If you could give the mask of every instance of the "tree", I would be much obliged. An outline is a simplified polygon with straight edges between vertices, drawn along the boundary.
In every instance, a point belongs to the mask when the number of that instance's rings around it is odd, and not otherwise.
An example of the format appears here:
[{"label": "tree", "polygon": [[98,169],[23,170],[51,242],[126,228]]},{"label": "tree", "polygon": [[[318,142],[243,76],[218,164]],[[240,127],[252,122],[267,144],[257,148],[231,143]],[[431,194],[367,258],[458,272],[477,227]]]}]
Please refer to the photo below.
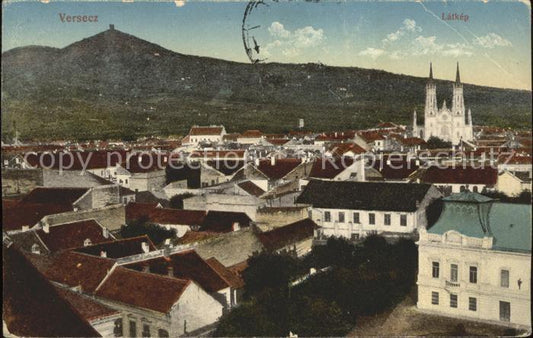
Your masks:
[{"label": "tree", "polygon": [[250,264],[243,273],[243,277],[245,282],[245,297],[248,298],[255,296],[267,289],[286,289],[289,283],[296,273],[298,263],[294,257],[284,254],[275,254],[263,252],[250,257],[248,264]]},{"label": "tree", "polygon": [[170,238],[176,237],[176,232],[174,229],[168,230],[157,225],[149,222],[149,218],[145,216],[135,220],[130,221],[129,224],[124,225],[121,227],[120,234],[123,238],[128,238],[140,236],[147,235],[154,244],[157,245],[161,244],[165,239]]},{"label": "tree", "polygon": [[482,194],[488,197],[499,200],[501,202],[508,203],[527,204],[531,204],[532,202],[532,195],[530,191],[523,191],[517,196],[509,196],[504,193],[500,191],[486,191],[482,193]]},{"label": "tree", "polygon": [[193,196],[195,195],[191,193],[185,193],[183,194],[178,194],[171,197],[169,203],[170,208],[179,209],[184,209],[183,202],[183,200]]},{"label": "tree", "polygon": [[427,144],[428,149],[447,149],[452,147],[452,143],[450,142],[445,141],[435,136],[432,136],[428,139]]}]

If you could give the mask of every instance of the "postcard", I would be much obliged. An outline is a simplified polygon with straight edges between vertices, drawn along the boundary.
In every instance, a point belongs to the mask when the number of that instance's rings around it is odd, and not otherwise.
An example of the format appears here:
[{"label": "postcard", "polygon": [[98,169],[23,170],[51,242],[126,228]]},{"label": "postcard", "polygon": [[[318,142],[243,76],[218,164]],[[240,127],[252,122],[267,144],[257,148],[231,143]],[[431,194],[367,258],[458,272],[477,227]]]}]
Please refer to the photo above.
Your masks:
[{"label": "postcard", "polygon": [[297,0],[145,0],[11,0],[2,2],[1,149],[3,261],[3,336],[116,337],[238,336],[243,337],[422,336],[525,336],[531,334],[532,139],[531,2],[518,0],[429,1]]}]

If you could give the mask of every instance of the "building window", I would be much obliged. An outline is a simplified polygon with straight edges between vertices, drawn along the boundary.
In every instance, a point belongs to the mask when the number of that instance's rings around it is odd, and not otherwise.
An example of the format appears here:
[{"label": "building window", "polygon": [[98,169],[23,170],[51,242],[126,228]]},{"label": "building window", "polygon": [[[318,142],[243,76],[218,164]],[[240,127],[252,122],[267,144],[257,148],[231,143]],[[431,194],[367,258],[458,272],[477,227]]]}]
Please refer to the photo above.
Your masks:
[{"label": "building window", "polygon": [[351,234],[351,240],[354,241],[359,239],[359,234]]},{"label": "building window", "polygon": [[169,335],[168,331],[167,331],[163,329],[159,329],[158,332],[158,336],[164,338],[170,337],[169,336]]},{"label": "building window", "polygon": [[353,215],[353,223],[357,223],[356,224],[360,223],[360,214],[358,212],[354,212]]},{"label": "building window", "polygon": [[128,179],[125,179],[125,184],[128,184]]},{"label": "building window", "polygon": [[324,221],[326,222],[330,222],[331,220],[331,215],[329,211],[325,211],[324,214]]},{"label": "building window", "polygon": [[90,238],[86,238],[84,241],[83,245],[85,246],[89,246],[93,243],[92,242]]},{"label": "building window", "polygon": [[477,299],[474,297],[469,297],[469,310],[472,311],[477,311]]},{"label": "building window", "polygon": [[466,187],[464,186],[460,186],[460,192],[464,192],[466,189]]},{"label": "building window", "polygon": [[450,269],[450,280],[453,282],[457,282],[458,280],[458,268],[457,264],[451,264]]},{"label": "building window", "polygon": [[136,329],[136,321],[132,320],[130,320],[129,323],[129,333],[130,337],[135,337],[137,336]]},{"label": "building window", "polygon": [[500,279],[500,286],[505,288],[509,288],[509,270],[501,270]]},{"label": "building window", "polygon": [[113,333],[115,337],[122,337],[123,335],[123,323],[122,318],[121,318],[114,320],[114,328]]},{"label": "building window", "polygon": [[477,192],[476,193],[478,192],[478,187],[476,186],[473,187],[473,192]]},{"label": "building window", "polygon": [[375,214],[373,213],[369,213],[369,224],[374,225],[375,223]]},{"label": "building window", "polygon": [[432,277],[435,278],[439,278],[439,262],[432,262]]},{"label": "building window", "polygon": [[456,294],[450,294],[450,307],[455,308],[457,308],[458,300],[458,298]]},{"label": "building window", "polygon": [[391,224],[391,215],[389,214],[385,214],[384,217],[384,225],[388,225],[387,226]]},{"label": "building window", "polygon": [[469,279],[470,283],[477,283],[477,267],[473,266],[470,266],[469,273]]},{"label": "building window", "polygon": [[501,301],[499,302],[500,312],[500,320],[503,321],[509,322],[510,321],[511,311],[511,304],[508,302]]},{"label": "building window", "polygon": [[344,223],[345,221],[345,216],[344,212],[339,212],[338,215],[338,222],[340,223]]},{"label": "building window", "polygon": [[431,304],[436,305],[440,304],[439,303],[439,293],[437,292],[432,292],[431,299]]},{"label": "building window", "polygon": [[34,254],[40,254],[40,246],[36,243],[34,243],[31,248],[31,252]]},{"label": "building window", "polygon": [[407,215],[400,215],[400,225],[403,226],[407,226]]},{"label": "building window", "polygon": [[143,337],[150,337],[150,326],[147,324],[143,324],[142,338]]}]

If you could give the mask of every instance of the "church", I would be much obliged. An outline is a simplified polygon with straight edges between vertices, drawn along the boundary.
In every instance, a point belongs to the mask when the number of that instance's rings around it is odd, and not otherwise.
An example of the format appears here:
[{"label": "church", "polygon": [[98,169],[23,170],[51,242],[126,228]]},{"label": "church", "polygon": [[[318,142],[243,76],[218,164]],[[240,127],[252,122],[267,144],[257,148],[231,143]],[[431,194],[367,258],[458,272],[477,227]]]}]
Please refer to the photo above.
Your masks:
[{"label": "church", "polygon": [[433,77],[432,64],[430,63],[429,79],[426,85],[426,98],[424,112],[424,126],[417,125],[417,115],[415,110],[413,117],[413,136],[422,138],[427,141],[430,137],[434,136],[450,142],[455,145],[459,144],[461,140],[468,141],[473,139],[473,130],[471,113],[470,108],[466,117],[463,93],[463,86],[460,80],[459,64],[457,63],[456,79],[453,85],[453,95],[451,107],[447,107],[446,99],[439,110],[437,104],[436,85]]}]

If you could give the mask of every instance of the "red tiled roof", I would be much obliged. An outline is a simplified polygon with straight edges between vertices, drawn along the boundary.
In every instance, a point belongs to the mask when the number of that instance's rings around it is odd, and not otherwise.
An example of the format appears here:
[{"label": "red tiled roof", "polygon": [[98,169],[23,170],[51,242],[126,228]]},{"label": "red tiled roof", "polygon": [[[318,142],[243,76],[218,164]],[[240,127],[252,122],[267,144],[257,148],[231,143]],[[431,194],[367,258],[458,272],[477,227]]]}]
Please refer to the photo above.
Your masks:
[{"label": "red tiled roof", "polygon": [[51,283],[45,279],[42,275],[21,252],[12,247],[8,248],[3,247],[2,253],[3,263],[3,305],[2,318],[8,329],[14,336],[47,337],[96,337],[101,335],[84,319],[80,313],[65,300]]},{"label": "red tiled roof", "polygon": [[269,138],[265,140],[273,145],[279,146],[283,145],[289,141],[291,141],[290,140],[283,138]]},{"label": "red tiled roof", "polygon": [[76,151],[70,152],[44,153],[32,154],[28,154],[27,159],[28,163],[33,166],[55,169],[59,169],[62,162],[64,170],[102,169],[110,166],[114,166],[118,163],[122,163],[126,158],[126,151],[122,150],[114,150],[112,151],[88,151],[80,152]]},{"label": "red tiled roof", "polygon": [[23,226],[27,226],[31,227],[37,224],[44,216],[61,213],[73,210],[72,206],[65,205],[45,204],[19,203],[13,207],[3,210],[2,215],[2,227],[4,231],[20,230]]},{"label": "red tiled roof", "polygon": [[53,261],[48,269],[44,273],[47,278],[56,282],[67,285],[71,287],[81,286],[82,291],[92,293],[106,276],[116,262],[108,258],[96,257],[71,251],[64,251],[58,253],[52,257]]},{"label": "red tiled roof", "polygon": [[206,212],[202,210],[193,210],[173,209],[159,208],[155,208],[150,212],[149,217],[150,221],[155,223],[162,224],[168,224],[191,225],[201,225],[206,217]]},{"label": "red tiled roof", "polygon": [[257,130],[247,130],[241,134],[240,137],[241,138],[259,138],[263,136],[263,134],[261,131]]},{"label": "red tiled roof", "polygon": [[88,188],[51,188],[37,187],[21,199],[20,203],[31,203],[50,204],[54,204],[58,205],[61,204],[71,205],[89,190]]},{"label": "red tiled roof", "polygon": [[469,166],[463,168],[462,166],[454,167],[440,168],[433,166],[426,169],[422,174],[421,179],[424,182],[429,183],[468,184],[482,184],[492,186],[497,183],[498,173],[497,169],[489,167],[480,168],[476,168]]},{"label": "red tiled roof", "polygon": [[426,143],[423,139],[414,137],[411,137],[407,138],[398,138],[398,141],[404,145],[410,146],[415,145],[425,145]]},{"label": "red tiled roof", "polygon": [[378,124],[377,128],[394,128],[398,127],[397,125],[391,122],[383,122],[379,124]]},{"label": "red tiled roof", "polygon": [[223,129],[222,127],[202,127],[198,126],[200,127],[192,127],[190,130],[189,135],[219,135],[222,133]]},{"label": "red tiled roof", "polygon": [[131,173],[145,173],[160,170],[165,170],[168,161],[169,155],[168,153],[152,153],[148,154],[144,153],[136,156],[131,156],[123,167]]},{"label": "red tiled roof", "polygon": [[49,232],[47,233],[42,229],[35,231],[51,252],[55,252],[61,250],[82,247],[84,244],[85,239],[90,239],[92,243],[96,244],[97,243],[109,241],[111,238],[107,238],[103,236],[103,228],[94,220],[84,220],[82,221],[74,222],[51,226],[49,226]]},{"label": "red tiled roof", "polygon": [[342,156],[348,152],[352,152],[355,154],[361,154],[366,152],[366,150],[358,145],[353,143],[337,143],[335,144],[334,144],[329,148],[335,156]]},{"label": "red tiled roof", "polygon": [[95,294],[99,297],[105,298],[127,304],[164,313],[168,313],[172,307],[179,299],[191,281],[149,273],[144,273],[125,268],[118,266],[114,270]]},{"label": "red tiled roof", "polygon": [[229,160],[236,160],[244,158],[245,151],[243,150],[216,150],[214,151],[193,151],[189,156],[189,157],[194,158],[221,158]]},{"label": "red tiled roof", "polygon": [[158,204],[154,203],[141,203],[131,202],[126,205],[125,211],[126,213],[126,219],[127,221],[140,219],[145,217],[148,218],[152,210],[156,208]]},{"label": "red tiled roof", "polygon": [[301,160],[294,158],[288,158],[286,159],[276,159],[274,165],[271,164],[271,160],[261,160],[257,169],[259,170],[269,178],[272,179],[280,179],[284,177],[301,164]]},{"label": "red tiled roof", "polygon": [[357,134],[367,142],[372,142],[378,140],[384,140],[385,138],[381,133],[375,132],[360,132]]},{"label": "red tiled roof", "polygon": [[384,179],[389,180],[401,180],[406,179],[414,172],[420,167],[420,165],[416,165],[416,161],[414,160],[407,161],[403,159],[399,160],[387,160],[377,160],[373,162],[373,168],[381,173]]},{"label": "red tiled roof", "polygon": [[65,288],[55,286],[57,292],[61,295],[63,299],[67,300],[71,306],[77,310],[86,320],[90,321],[116,315],[121,313],[117,310],[115,310],[95,301],[88,297]]},{"label": "red tiled roof", "polygon": [[266,249],[272,251],[278,250],[290,245],[313,237],[314,233],[314,230],[317,226],[312,220],[307,218],[276,229],[258,234],[258,238]]},{"label": "red tiled roof", "polygon": [[315,178],[332,179],[342,172],[348,167],[354,163],[354,159],[349,157],[345,157],[341,158],[321,158],[315,161],[312,168],[309,176]]},{"label": "red tiled roof", "polygon": [[206,261],[213,270],[232,288],[237,289],[244,287],[244,282],[242,278],[238,275],[231,271],[219,262],[215,257],[208,258]]},{"label": "red tiled roof", "polygon": [[108,258],[120,258],[144,253],[142,247],[142,243],[147,243],[150,251],[155,251],[156,247],[147,235],[143,235],[137,237],[127,238],[113,241],[105,242],[89,246],[76,249],[75,251],[95,256],[100,256],[101,252],[105,252]]},{"label": "red tiled roof", "polygon": [[126,267],[140,271],[144,266],[148,265],[151,273],[155,273],[161,275],[169,275],[169,267],[172,267],[173,276],[180,279],[191,280],[197,283],[207,292],[216,292],[229,286],[222,277],[218,275],[216,271],[193,250],[189,250],[170,255],[169,257],[160,257],[129,265]]}]

